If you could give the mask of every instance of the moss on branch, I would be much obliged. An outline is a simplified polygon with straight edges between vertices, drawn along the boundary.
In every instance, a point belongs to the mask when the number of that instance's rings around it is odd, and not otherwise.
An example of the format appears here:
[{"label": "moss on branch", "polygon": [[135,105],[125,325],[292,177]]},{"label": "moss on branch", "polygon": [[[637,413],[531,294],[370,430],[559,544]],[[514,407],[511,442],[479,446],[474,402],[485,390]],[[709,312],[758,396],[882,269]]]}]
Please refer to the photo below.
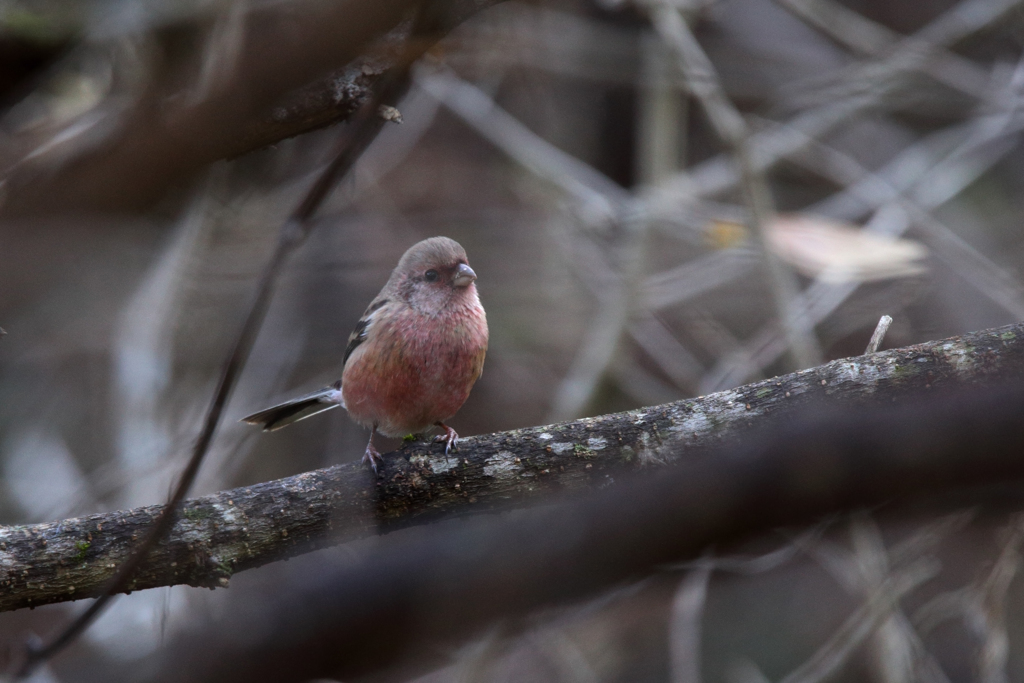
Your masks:
[{"label": "moss on branch", "polygon": [[[461,439],[459,451],[446,457],[440,444],[409,443],[386,457],[378,478],[357,463],[346,464],[185,501],[170,534],[156,547],[132,581],[131,590],[178,584],[212,587],[227,586],[231,574],[333,544],[448,517],[522,507],[558,493],[581,491],[613,485],[616,478],[641,468],[667,467],[684,462],[696,448],[734,443],[748,430],[795,418],[809,408],[827,404],[850,406],[902,401],[916,393],[949,390],[1024,375],[1024,323],[870,355],[836,360],[821,366],[697,398],[615,414]],[[161,509],[157,505],[41,524],[0,528],[0,611],[95,596]]]}]

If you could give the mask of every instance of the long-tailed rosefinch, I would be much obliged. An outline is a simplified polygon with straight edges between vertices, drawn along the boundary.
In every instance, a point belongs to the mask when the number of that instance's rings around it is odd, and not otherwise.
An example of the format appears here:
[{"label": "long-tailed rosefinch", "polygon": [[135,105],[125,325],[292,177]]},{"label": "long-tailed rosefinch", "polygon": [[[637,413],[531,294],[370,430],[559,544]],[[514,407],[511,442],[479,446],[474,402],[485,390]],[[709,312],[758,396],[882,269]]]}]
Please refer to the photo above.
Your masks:
[{"label": "long-tailed rosefinch", "polygon": [[327,388],[249,415],[242,420],[271,431],[342,404],[353,420],[372,429],[363,459],[375,469],[381,457],[372,442],[375,433],[396,437],[423,432],[437,426],[445,431],[438,439],[446,442],[446,453],[455,445],[459,435],[444,423],[460,409],[482,371],[488,340],[486,317],[475,287],[476,273],[469,267],[463,247],[447,237],[435,237],[419,242],[406,251],[379,294],[368,307],[352,333],[344,354],[342,379]]}]

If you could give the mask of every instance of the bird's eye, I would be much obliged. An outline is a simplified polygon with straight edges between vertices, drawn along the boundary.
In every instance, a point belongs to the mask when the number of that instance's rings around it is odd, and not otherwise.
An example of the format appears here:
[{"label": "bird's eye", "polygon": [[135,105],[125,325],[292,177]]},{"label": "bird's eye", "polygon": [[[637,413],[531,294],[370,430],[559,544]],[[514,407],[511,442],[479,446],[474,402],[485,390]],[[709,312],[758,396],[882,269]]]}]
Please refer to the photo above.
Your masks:
[{"label": "bird's eye", "polygon": [[429,282],[433,282],[438,280],[439,276],[438,272],[433,269],[429,269],[424,275],[425,280]]}]

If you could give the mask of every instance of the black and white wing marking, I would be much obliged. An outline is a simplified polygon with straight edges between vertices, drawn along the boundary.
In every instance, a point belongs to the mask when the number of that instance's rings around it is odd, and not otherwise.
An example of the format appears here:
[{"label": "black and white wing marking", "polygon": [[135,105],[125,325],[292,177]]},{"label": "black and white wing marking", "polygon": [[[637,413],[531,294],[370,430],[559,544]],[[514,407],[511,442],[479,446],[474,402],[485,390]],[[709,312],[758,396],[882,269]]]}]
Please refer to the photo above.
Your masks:
[{"label": "black and white wing marking", "polygon": [[355,326],[349,337],[348,342],[343,359],[342,368],[346,364],[350,356],[361,343],[366,340],[368,334],[368,330],[373,318],[375,312],[376,312],[390,301],[386,298],[372,302]]}]

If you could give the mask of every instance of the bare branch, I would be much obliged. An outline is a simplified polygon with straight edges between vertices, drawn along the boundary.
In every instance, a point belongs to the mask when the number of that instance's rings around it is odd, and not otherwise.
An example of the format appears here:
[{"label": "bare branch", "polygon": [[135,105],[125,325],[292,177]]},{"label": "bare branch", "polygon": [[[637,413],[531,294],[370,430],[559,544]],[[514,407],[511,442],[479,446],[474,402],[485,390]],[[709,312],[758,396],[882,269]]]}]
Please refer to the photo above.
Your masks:
[{"label": "bare branch", "polygon": [[[896,400],[916,391],[949,390],[995,377],[1003,379],[1024,374],[1024,323],[921,345],[832,362],[819,367],[695,399],[635,411],[463,439],[458,456],[445,457],[440,446],[411,443],[387,460],[377,481],[359,465],[347,464],[187,501],[169,533],[136,572],[130,590],[182,583],[210,587],[222,585],[234,573],[328,545],[438,519],[530,505],[556,492],[582,491],[606,486],[621,475],[641,468],[692,464],[695,449],[733,442],[753,426],[784,423],[808,408],[828,403],[851,404]],[[128,553],[133,538],[144,534],[160,510],[160,505],[49,523],[0,529],[2,560],[0,611],[94,596]]]},{"label": "bare branch", "polygon": [[[260,679],[283,683],[321,677],[348,680],[401,663],[434,666],[457,641],[477,636],[497,618],[510,625],[537,609],[562,605],[655,572],[669,563],[695,558],[711,544],[722,545],[781,526],[802,525],[834,512],[899,499],[920,510],[922,501],[907,498],[924,493],[939,510],[977,500],[979,484],[1015,480],[1024,474],[1019,406],[1024,397],[1018,374],[1010,388],[935,394],[893,404],[886,390],[874,394],[858,411],[839,403],[820,417],[783,414],[779,430],[758,435],[737,448],[679,451],[682,426],[667,420],[659,426],[663,460],[678,458],[678,466],[634,477],[614,476],[616,483],[572,502],[466,524],[434,526],[375,547],[357,561],[336,566],[329,562],[282,594],[244,603],[202,628],[189,628],[153,662],[154,680],[227,683]],[[935,563],[926,559],[908,562],[882,583],[818,654],[793,673],[806,682],[834,670],[893,609],[899,598],[935,572]],[[962,358],[948,343],[927,347],[932,358],[949,351]],[[627,414],[636,422],[650,415],[650,410]],[[468,493],[480,502],[484,486]],[[941,496],[952,489],[965,495]],[[824,395],[810,397],[822,405]],[[478,467],[474,454],[468,468]]]},{"label": "bare branch", "polygon": [[702,679],[700,673],[701,658],[702,626],[708,589],[712,572],[714,568],[714,562],[710,560],[695,567],[680,583],[672,603],[669,633],[669,645],[672,683],[700,683]]},{"label": "bare branch", "polygon": [[794,273],[772,251],[766,238],[766,228],[774,213],[774,202],[764,174],[753,162],[749,143],[750,133],[745,120],[725,94],[714,66],[677,10],[665,5],[657,5],[650,10],[653,23],[666,43],[676,51],[689,88],[699,100],[721,139],[729,146],[737,164],[748,209],[748,224],[766,269],[776,311],[796,367],[808,367],[821,363],[823,355],[814,333],[813,324],[809,324],[800,304],[800,289]]},{"label": "bare branch", "polygon": [[979,588],[979,601],[977,606],[985,624],[984,638],[979,656],[979,680],[985,683],[1006,683],[1009,679],[1007,672],[1010,643],[1007,627],[1007,603],[1010,586],[1020,571],[1022,564],[1021,547],[1024,542],[1024,518],[1017,514],[1007,531],[1002,550],[989,575]]},{"label": "bare branch", "polygon": [[[751,160],[756,170],[763,171],[805,147],[808,140],[819,137],[862,112],[879,104],[896,86],[896,77],[916,67],[920,63],[917,57],[920,40],[937,47],[949,46],[987,27],[1020,4],[1020,0],[967,0],[956,5],[914,34],[893,46],[886,63],[886,74],[871,73],[868,80],[875,86],[866,91],[859,87],[849,96],[802,113],[787,122],[786,128],[776,131],[755,133],[750,139]],[[695,197],[716,195],[732,188],[740,181],[739,174],[724,154],[674,176],[648,191],[649,210],[653,215],[670,217],[679,212],[679,206],[691,203]],[[850,79],[857,83],[864,83],[864,75],[860,74]]]},{"label": "bare branch", "polygon": [[[174,183],[180,182],[211,162],[245,152],[351,116],[381,79],[400,67],[387,39],[372,55],[343,68],[368,50],[372,42],[398,27],[420,3],[416,0],[348,1],[325,4],[301,2],[287,6],[260,5],[245,17],[246,33],[231,61],[231,72],[213,80],[199,75],[183,88],[181,83],[158,83],[127,112],[116,113],[125,122],[99,147],[92,142],[73,152],[62,148],[60,163],[45,155],[23,159],[4,180],[5,197],[0,209],[3,216],[81,210],[119,210],[146,207]],[[435,5],[431,23],[432,43],[470,16],[500,0],[468,0]],[[174,97],[181,92],[198,93],[190,97]]]},{"label": "bare branch", "polygon": [[[898,44],[903,36],[831,0],[776,0],[781,4],[837,41],[868,56],[884,57],[887,50]],[[940,82],[979,99],[987,99],[995,96],[986,73],[982,68],[969,60],[954,53],[937,47],[921,37],[907,39],[906,46],[916,45],[923,59],[920,68]]]},{"label": "bare branch", "polygon": [[865,350],[865,354],[872,354],[877,352],[889,327],[893,321],[892,317],[887,315],[882,315],[872,335],[868,345]]},{"label": "bare branch", "polygon": [[899,601],[908,593],[938,573],[938,562],[919,562],[885,579],[862,606],[850,616],[847,620],[809,660],[782,679],[782,683],[819,683],[825,680],[843,664],[858,646],[862,643],[897,609]]},{"label": "bare branch", "polygon": [[[1018,318],[1024,316],[1020,283],[960,238],[928,212],[959,192],[1012,148],[1012,139],[993,148],[992,143],[1004,137],[1017,136],[1021,124],[1015,122],[1020,100],[1009,102],[1007,110],[991,116],[983,116],[932,135],[902,152],[878,172],[870,172],[850,156],[806,136],[789,126],[789,135],[805,140],[791,160],[809,166],[846,187],[843,191],[811,207],[807,211],[848,218],[859,215],[865,207],[902,212],[912,218],[948,263],[985,295]],[[739,352],[720,362],[703,383],[705,390],[710,391],[744,381],[752,371],[767,366],[785,351],[784,341],[772,326],[766,326]],[[835,284],[817,281],[805,290],[804,299],[813,325],[823,320],[857,289],[858,283]],[[905,221],[888,233],[897,236],[910,226]],[[925,188],[931,188],[927,198],[912,199]],[[933,191],[935,187],[943,188],[941,195]],[[916,173],[909,173],[908,168],[922,169]]]}]

